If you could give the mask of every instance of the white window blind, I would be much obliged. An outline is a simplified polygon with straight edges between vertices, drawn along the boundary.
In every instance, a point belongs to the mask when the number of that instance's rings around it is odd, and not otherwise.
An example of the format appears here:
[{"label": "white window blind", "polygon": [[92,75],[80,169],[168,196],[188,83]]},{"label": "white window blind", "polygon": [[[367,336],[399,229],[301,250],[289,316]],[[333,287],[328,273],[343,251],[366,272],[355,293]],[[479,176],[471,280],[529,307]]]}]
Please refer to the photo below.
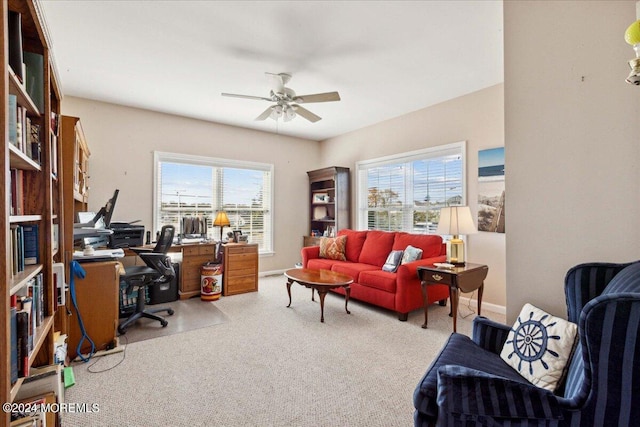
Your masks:
[{"label": "white window blind", "polygon": [[209,238],[219,239],[220,228],[211,226],[217,212],[224,209],[231,223],[224,231],[241,230],[243,235],[249,235],[249,241],[258,244],[261,253],[272,252],[273,248],[272,199],[273,165],[267,164],[168,153],[156,152],[154,156],[155,172],[154,227],[157,231],[164,225],[170,224],[175,226],[178,233],[183,235],[200,234],[202,230],[192,227],[200,221],[189,221],[184,218],[197,218],[207,225],[205,231]]},{"label": "white window blind", "polygon": [[461,142],[398,155],[359,162],[356,166],[357,172],[358,228],[431,234],[435,232],[439,219],[440,208],[445,206],[462,205],[465,201],[465,143]]}]

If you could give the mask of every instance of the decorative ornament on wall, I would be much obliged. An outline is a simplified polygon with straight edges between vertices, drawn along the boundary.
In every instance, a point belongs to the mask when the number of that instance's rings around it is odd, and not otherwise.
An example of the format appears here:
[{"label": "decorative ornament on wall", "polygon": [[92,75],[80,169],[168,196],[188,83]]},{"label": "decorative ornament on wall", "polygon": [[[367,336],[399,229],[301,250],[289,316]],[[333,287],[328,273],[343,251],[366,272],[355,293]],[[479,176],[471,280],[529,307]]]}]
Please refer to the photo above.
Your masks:
[{"label": "decorative ornament on wall", "polygon": [[505,233],[505,168],[504,147],[478,151],[478,231]]}]

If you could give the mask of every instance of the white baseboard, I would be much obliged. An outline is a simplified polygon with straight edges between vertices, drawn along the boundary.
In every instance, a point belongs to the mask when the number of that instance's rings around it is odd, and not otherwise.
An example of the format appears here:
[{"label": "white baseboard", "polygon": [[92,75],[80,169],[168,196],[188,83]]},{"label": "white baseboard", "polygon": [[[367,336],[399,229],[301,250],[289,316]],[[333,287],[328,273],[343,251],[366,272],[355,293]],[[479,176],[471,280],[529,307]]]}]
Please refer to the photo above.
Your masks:
[{"label": "white baseboard", "polygon": [[[499,314],[506,315],[506,307],[500,305],[489,303],[483,301],[482,305],[482,309],[493,312]],[[460,296],[459,301],[459,307],[464,305],[465,306],[469,306],[469,305],[477,310],[477,299],[471,299],[467,297]]]},{"label": "white baseboard", "polygon": [[287,272],[287,269],[283,269],[281,270],[276,270],[259,272],[258,275],[260,277],[274,276],[279,275],[283,275],[286,270]]},{"label": "white baseboard", "polygon": [[[483,302],[482,307],[483,309],[499,314],[506,315],[506,307],[501,305],[494,304],[486,302]],[[477,310],[477,300],[473,299],[469,302],[470,298],[468,297],[460,296],[459,301],[459,306],[467,306],[469,305]],[[283,275],[287,269],[283,269],[279,270],[275,270],[269,271],[259,272],[259,277],[276,276]]]}]

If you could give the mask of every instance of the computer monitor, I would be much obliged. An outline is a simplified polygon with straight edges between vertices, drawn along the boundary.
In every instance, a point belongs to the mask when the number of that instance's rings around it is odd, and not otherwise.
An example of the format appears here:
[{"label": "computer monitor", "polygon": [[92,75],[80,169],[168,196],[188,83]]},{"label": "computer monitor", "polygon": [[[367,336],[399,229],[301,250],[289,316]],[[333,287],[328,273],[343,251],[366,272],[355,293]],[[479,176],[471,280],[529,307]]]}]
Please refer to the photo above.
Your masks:
[{"label": "computer monitor", "polygon": [[79,216],[79,223],[74,224],[74,227],[78,228],[81,227],[94,227],[102,220],[101,228],[109,228],[110,226],[113,213],[119,192],[116,188],[112,197],[107,202],[90,221],[86,222]]}]

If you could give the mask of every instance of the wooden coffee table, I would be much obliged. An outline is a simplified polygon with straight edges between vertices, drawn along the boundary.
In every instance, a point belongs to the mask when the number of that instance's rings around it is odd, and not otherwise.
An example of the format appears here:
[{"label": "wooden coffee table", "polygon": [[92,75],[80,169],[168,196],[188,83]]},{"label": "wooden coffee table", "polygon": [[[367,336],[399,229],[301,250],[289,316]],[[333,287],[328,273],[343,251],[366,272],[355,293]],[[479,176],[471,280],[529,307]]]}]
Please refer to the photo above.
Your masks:
[{"label": "wooden coffee table", "polygon": [[284,273],[287,278],[287,290],[289,297],[289,303],[287,307],[291,307],[291,286],[294,281],[301,285],[312,289],[312,300],[314,300],[313,293],[315,289],[318,293],[320,298],[321,312],[321,322],[324,322],[324,299],[327,293],[331,289],[341,287],[345,289],[345,309],[348,315],[350,312],[347,307],[350,295],[350,284],[354,281],[351,277],[345,274],[334,272],[329,270],[301,269],[297,268],[288,270]]}]

